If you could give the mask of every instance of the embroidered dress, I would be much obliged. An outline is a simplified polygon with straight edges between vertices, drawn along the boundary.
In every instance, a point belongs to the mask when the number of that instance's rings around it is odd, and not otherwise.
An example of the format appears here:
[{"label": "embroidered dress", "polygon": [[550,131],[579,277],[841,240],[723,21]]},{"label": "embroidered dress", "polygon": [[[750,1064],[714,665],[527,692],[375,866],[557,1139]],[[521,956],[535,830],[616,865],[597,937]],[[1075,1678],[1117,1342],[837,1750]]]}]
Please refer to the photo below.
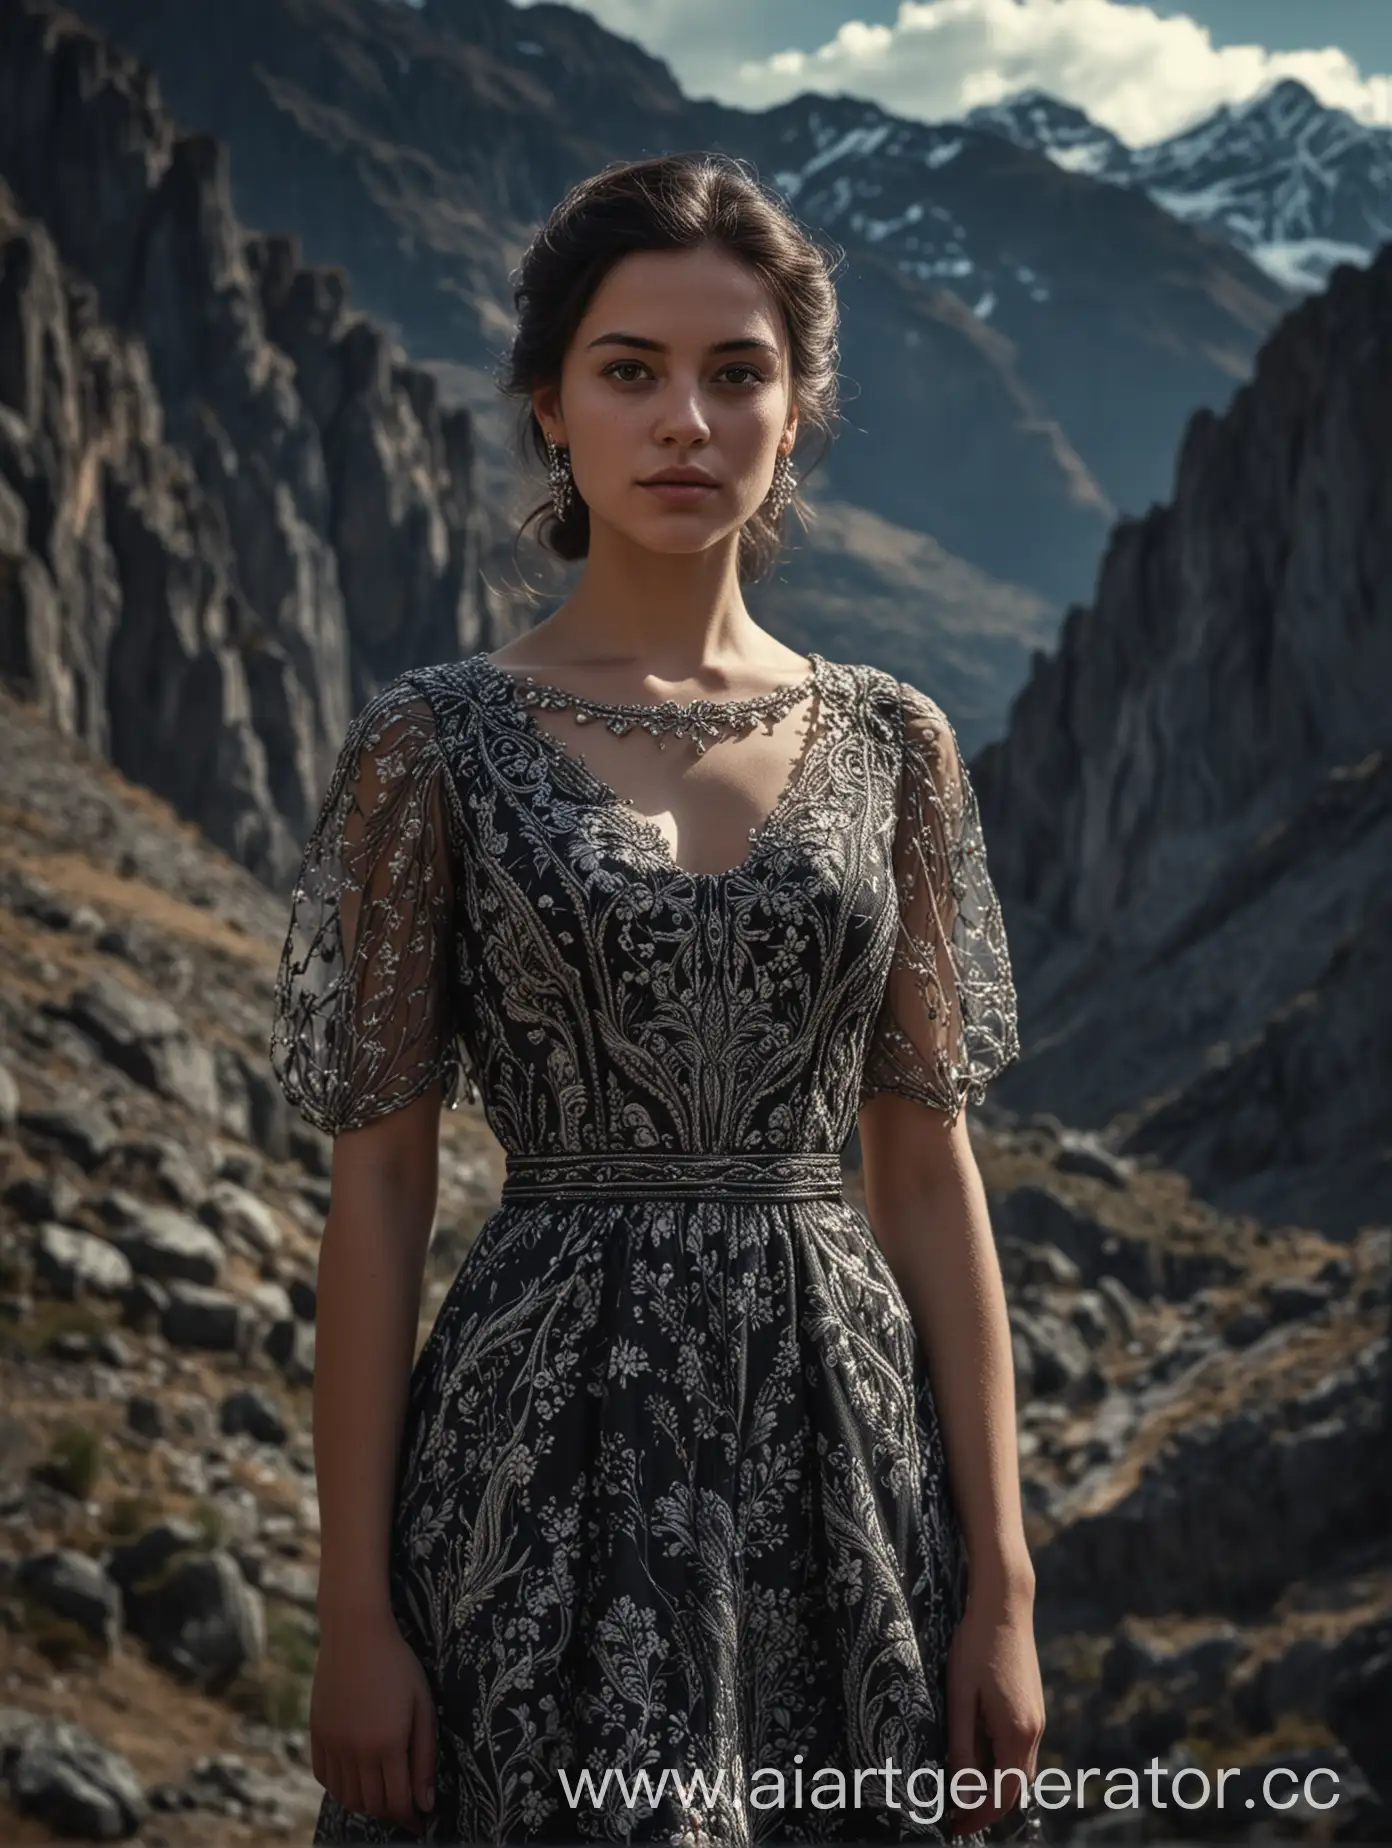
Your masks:
[{"label": "embroidered dress", "polygon": [[[271,1060],[288,1097],[329,1133],[366,1124],[442,1081],[447,1100],[479,1103],[508,1158],[502,1197],[461,1264],[413,1369],[397,1481],[390,1564],[393,1610],[437,1698],[437,1796],[423,1838],[447,1843],[943,1841],[948,1825],[930,1779],[946,1752],[945,1655],[966,1596],[965,1562],[924,1355],[903,1297],[863,1214],[842,1198],[840,1156],[863,1099],[889,1089],[955,1114],[1018,1054],[1014,987],[973,793],[950,723],[931,698],[877,668],[811,659],[807,744],[741,863],[717,874],[685,872],[662,832],[537,719],[512,672],[480,654],[397,679],[354,722],[305,854],[278,984]],[[324,1796],[315,1842],[420,1840]]]}]

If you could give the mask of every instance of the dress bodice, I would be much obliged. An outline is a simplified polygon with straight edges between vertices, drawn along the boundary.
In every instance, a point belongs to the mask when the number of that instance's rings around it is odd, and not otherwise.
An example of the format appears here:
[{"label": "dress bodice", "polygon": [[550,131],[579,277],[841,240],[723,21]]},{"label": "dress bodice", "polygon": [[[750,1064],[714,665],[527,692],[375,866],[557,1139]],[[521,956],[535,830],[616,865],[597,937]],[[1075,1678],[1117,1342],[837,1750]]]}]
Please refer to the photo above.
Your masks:
[{"label": "dress bodice", "polygon": [[1018,1051],[1014,995],[1001,912],[987,869],[975,798],[948,719],[930,698],[875,667],[818,661],[819,719],[786,785],[739,864],[714,874],[682,871],[663,834],[533,721],[510,674],[483,655],[401,675],[355,719],[305,853],[278,983],[272,1059],[283,1086],[308,1118],[331,1132],[360,1125],[442,1083],[448,1099],[478,1101],[503,1148],[515,1154],[836,1152],[848,1138],[859,1105],[877,1090],[897,1090],[956,1115]]}]

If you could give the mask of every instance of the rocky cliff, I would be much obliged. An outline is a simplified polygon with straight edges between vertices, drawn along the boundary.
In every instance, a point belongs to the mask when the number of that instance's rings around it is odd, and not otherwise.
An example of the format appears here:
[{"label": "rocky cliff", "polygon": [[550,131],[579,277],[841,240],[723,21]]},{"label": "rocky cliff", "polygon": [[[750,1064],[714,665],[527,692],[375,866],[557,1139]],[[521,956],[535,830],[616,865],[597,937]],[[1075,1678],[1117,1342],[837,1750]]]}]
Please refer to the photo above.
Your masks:
[{"label": "rocky cliff", "polygon": [[1392,246],[1366,271],[1346,267],[1277,329],[1227,413],[1193,417],[1179,457],[1174,501],[1115,528],[1093,606],[1069,610],[1056,653],[1040,656],[1011,709],[1008,734],[974,761],[978,792],[1028,1001],[1027,1057],[1000,1094],[1022,1108],[1049,1106],[1094,1126],[1112,1120],[1128,1148],[1155,1151],[1187,1173],[1208,1198],[1333,1229],[1386,1218],[1390,1194],[1384,1128],[1392,1116],[1392,728],[1385,691],[1392,682]]},{"label": "rocky cliff", "polygon": [[58,727],[100,750],[269,880],[286,878],[351,712],[399,668],[488,645],[507,612],[484,587],[480,565],[494,533],[474,487],[474,436],[467,411],[442,407],[433,377],[411,366],[384,332],[350,308],[343,274],[304,266],[291,238],[246,235],[231,209],[226,151],[208,137],[179,131],[146,70],[45,0],[17,0],[0,17],[0,325],[0,671],[41,705]]}]

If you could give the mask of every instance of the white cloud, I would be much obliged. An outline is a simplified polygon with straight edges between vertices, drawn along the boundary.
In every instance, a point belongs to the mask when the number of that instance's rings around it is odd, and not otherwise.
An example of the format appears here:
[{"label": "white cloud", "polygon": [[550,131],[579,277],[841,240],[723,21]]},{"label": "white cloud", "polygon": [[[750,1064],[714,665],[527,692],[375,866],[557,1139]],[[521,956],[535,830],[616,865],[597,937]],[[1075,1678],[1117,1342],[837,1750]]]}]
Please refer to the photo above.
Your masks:
[{"label": "white cloud", "polygon": [[1363,75],[1348,54],[1333,46],[1275,53],[1257,44],[1216,47],[1208,30],[1186,15],[1163,18],[1148,7],[1111,0],[902,0],[895,22],[884,26],[850,19],[823,46],[740,62],[737,51],[747,0],[587,0],[587,9],[605,24],[666,59],[688,92],[751,108],[766,107],[806,90],[866,97],[907,118],[942,120],[1031,84],[1076,104],[1132,145],[1176,132],[1224,103],[1242,103],[1284,77],[1298,78],[1323,100],[1365,121],[1392,125],[1392,75]]}]

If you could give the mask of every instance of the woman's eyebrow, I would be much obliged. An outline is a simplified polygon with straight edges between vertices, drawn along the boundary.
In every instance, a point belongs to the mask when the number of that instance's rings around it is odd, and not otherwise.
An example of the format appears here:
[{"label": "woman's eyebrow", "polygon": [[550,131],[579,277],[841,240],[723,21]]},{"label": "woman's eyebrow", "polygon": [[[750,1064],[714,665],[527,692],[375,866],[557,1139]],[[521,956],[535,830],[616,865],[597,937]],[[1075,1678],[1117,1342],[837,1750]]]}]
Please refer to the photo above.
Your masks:
[{"label": "woman's eyebrow", "polygon": [[[624,345],[664,353],[669,350],[665,343],[646,337],[619,331],[614,331],[600,335],[588,343],[586,350],[605,345]],[[760,349],[777,356],[777,348],[769,341],[750,335],[713,343],[707,350],[712,353],[741,350]]]}]

